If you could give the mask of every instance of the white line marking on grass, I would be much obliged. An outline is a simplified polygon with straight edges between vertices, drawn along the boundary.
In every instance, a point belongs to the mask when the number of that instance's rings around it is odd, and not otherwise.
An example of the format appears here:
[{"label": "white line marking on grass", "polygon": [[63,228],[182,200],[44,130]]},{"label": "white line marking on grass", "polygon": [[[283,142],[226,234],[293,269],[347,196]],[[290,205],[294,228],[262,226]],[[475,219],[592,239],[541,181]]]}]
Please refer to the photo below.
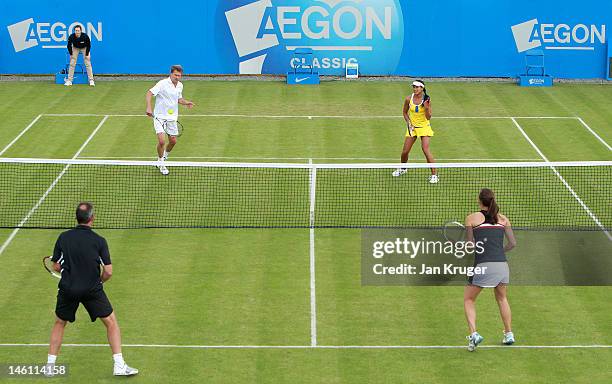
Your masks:
[{"label": "white line marking on grass", "polygon": [[[391,158],[359,157],[314,157],[310,158],[300,157],[235,157],[213,156],[172,156],[172,159],[212,159],[235,160],[319,160],[365,160],[388,161],[397,160],[397,157]],[[456,158],[437,158],[437,160],[444,161],[484,161],[488,162],[511,161],[540,161],[542,158]],[[120,159],[131,160],[136,159],[153,160],[157,160],[156,156],[109,156],[90,156],[92,157],[81,156],[80,159],[106,159],[111,160]],[[412,159],[411,162],[425,162],[427,159]]]},{"label": "white line marking on grass", "polygon": [[[5,250],[15,237],[21,228],[20,227],[26,223],[30,218],[37,210],[57,184],[70,167],[72,164],[67,164],[47,189],[36,204],[32,207],[25,217],[22,219],[18,225],[18,227],[13,230],[7,239],[0,248],[0,255],[2,255]],[[72,158],[73,160],[76,159],[85,148],[105,122],[109,116],[105,116],[98,125],[95,129],[81,146]]]},{"label": "white line marking on grass", "polygon": [[[309,233],[309,239],[310,277],[310,295],[311,317],[311,346],[317,346],[317,332],[316,309],[316,295],[315,272],[315,232],[314,228],[315,220],[315,210],[316,188],[316,167],[310,167],[310,217],[309,222],[310,226]],[[309,159],[309,164],[313,164],[312,159]]]},{"label": "white line marking on grass", "polygon": [[514,119],[574,119],[577,117],[573,116],[513,116],[507,118]]},{"label": "white line marking on grass", "polygon": [[2,156],[8,149],[12,147],[12,145],[28,131],[43,115],[39,114],[36,118],[17,135],[5,148],[0,151],[0,156]]},{"label": "white line marking on grass", "polygon": [[514,124],[519,130],[523,136],[528,142],[532,147],[545,162],[549,162],[548,158],[542,152],[526,133],[523,129],[518,123],[515,118],[511,119]]},{"label": "white line marking on grass", "polygon": [[[573,189],[569,184],[557,170],[554,166],[551,165],[550,168],[560,180],[572,195],[596,224],[600,227],[609,240],[612,241],[612,235],[607,231],[605,227],[600,221],[593,213],[590,209],[582,200]],[[530,144],[542,158],[546,163],[550,163],[549,160],[531,139],[526,133],[516,120],[517,119],[512,118],[512,120],[515,125],[519,130],[523,136]]]},{"label": "white line marking on grass", "polygon": [[[404,167],[413,169],[436,168],[503,168],[556,166],[563,167],[606,166],[612,166],[612,161],[551,162],[545,162],[540,160],[539,162],[476,162],[468,164],[461,162],[427,163],[381,163],[377,162],[365,163],[316,163],[317,169],[395,169],[399,167]],[[290,168],[311,169],[311,165],[307,163],[295,162],[279,163],[257,162],[199,162],[177,161],[166,161],[167,166],[174,167],[208,167],[231,168]],[[87,165],[111,165],[156,166],[158,161],[121,161],[117,160],[65,159],[19,158],[10,158],[0,157],[0,163],[32,163]]]},{"label": "white line marking on grass", "polygon": [[[188,345],[166,344],[122,344],[123,347],[131,348],[188,349],[467,349],[466,345],[334,345],[239,345]],[[515,345],[510,346],[500,345],[480,345],[477,349],[605,349],[612,348],[612,345]],[[0,343],[0,347],[48,347],[48,343]],[[108,348],[109,344],[84,344],[69,343],[61,345],[64,347],[99,347]]]},{"label": "white line marking on grass", "polygon": [[[342,119],[399,119],[404,117],[400,115],[266,115],[244,114],[183,114],[180,118],[199,117],[222,117],[245,118],[260,118],[283,119],[310,119],[319,118]],[[576,116],[485,116],[434,116],[433,119],[521,119],[576,119]],[[110,117],[148,117],[143,114],[43,114],[43,116],[64,117],[84,116],[95,117],[109,116]]]},{"label": "white line marking on grass", "polygon": [[586,124],[582,118],[578,117],[576,117],[581,124],[599,140],[603,145],[607,147],[608,150],[612,151],[612,147],[602,138],[592,129]]}]

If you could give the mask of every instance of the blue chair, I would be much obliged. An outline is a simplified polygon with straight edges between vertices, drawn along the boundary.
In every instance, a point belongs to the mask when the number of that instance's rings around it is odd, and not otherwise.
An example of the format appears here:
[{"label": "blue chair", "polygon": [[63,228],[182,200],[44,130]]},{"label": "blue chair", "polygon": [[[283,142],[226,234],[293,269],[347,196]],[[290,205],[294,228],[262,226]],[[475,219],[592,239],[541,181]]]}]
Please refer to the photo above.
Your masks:
[{"label": "blue chair", "polygon": [[313,52],[312,48],[296,48],[293,53],[293,58],[297,59],[294,63],[293,73],[308,74],[313,74]]},{"label": "blue chair", "polygon": [[[73,84],[88,84],[88,77],[86,72],[86,68],[84,64],[83,59],[77,59],[77,62],[75,66],[74,78],[73,79]],[[70,56],[66,51],[65,56],[65,65],[60,71],[55,74],[55,84],[64,84],[68,77],[69,68],[70,60]]]},{"label": "blue chair", "polygon": [[[84,62],[84,59],[81,57],[84,55],[78,55],[76,64],[75,65],[75,73],[79,73],[82,74],[86,73]],[[65,71],[66,75],[68,73],[70,64],[71,56],[67,51],[65,54],[66,56]],[[80,59],[81,63],[79,61]]]},{"label": "blue chair", "polygon": [[543,76],[545,75],[544,58],[544,54],[543,50],[537,49],[534,49],[527,51],[525,55],[526,73],[528,76],[530,73],[530,69],[541,73],[535,73],[535,74]]},{"label": "blue chair", "polygon": [[293,52],[293,56],[291,60],[292,66],[287,74],[287,84],[297,85],[298,84],[320,84],[320,77],[317,71],[314,70],[314,56],[312,48],[296,48]]}]

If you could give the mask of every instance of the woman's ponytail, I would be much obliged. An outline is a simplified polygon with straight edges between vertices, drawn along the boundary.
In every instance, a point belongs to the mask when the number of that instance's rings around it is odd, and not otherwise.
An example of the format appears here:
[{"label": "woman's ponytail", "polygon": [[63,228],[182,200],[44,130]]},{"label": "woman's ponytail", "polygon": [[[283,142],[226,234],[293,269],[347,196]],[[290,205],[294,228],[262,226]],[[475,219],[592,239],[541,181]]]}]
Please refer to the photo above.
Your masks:
[{"label": "woman's ponytail", "polygon": [[481,190],[479,195],[479,199],[484,206],[488,208],[486,217],[491,219],[495,225],[498,221],[499,207],[496,202],[494,192],[487,188]]}]

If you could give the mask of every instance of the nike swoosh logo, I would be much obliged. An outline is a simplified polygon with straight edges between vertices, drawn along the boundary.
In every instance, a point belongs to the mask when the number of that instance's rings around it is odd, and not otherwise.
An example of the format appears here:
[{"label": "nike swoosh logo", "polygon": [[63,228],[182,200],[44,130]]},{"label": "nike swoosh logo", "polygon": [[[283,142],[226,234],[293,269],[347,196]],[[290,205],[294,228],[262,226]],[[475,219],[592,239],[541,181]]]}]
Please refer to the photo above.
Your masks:
[{"label": "nike swoosh logo", "polygon": [[302,82],[309,79],[308,77],[304,78],[296,78],[296,80],[294,80],[298,83]]}]

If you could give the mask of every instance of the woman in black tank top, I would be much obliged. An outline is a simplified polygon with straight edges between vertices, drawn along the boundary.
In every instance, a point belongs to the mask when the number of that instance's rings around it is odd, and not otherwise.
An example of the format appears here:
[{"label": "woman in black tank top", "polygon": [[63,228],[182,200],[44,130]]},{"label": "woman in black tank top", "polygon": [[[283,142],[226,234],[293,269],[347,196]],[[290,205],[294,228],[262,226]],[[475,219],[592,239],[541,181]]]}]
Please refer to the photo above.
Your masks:
[{"label": "woman in black tank top", "polygon": [[[504,326],[503,344],[509,345],[514,343],[514,336],[511,329],[511,312],[506,293],[509,280],[509,271],[506,259],[506,252],[510,251],[516,244],[509,220],[503,215],[499,213],[499,208],[495,200],[494,192],[489,189],[482,189],[479,195],[480,211],[467,216],[465,223],[468,242],[472,242],[482,247],[474,247],[480,252],[475,252],[475,267],[479,267],[480,271],[470,279],[464,290],[464,310],[470,333],[468,350],[473,351],[479,343],[483,342],[483,338],[476,330],[476,310],[475,305],[476,299],[484,287],[494,287],[496,301],[497,301]],[[508,240],[504,246],[504,238]]]},{"label": "woman in black tank top", "polygon": [[[506,228],[507,218],[503,217],[499,223],[497,215],[491,215],[488,210],[481,210],[480,215],[476,214],[472,222],[470,238],[468,240],[481,245],[478,252],[474,252],[474,266],[487,262],[507,262],[505,253],[504,240]],[[495,281],[494,285],[498,285]]]}]

